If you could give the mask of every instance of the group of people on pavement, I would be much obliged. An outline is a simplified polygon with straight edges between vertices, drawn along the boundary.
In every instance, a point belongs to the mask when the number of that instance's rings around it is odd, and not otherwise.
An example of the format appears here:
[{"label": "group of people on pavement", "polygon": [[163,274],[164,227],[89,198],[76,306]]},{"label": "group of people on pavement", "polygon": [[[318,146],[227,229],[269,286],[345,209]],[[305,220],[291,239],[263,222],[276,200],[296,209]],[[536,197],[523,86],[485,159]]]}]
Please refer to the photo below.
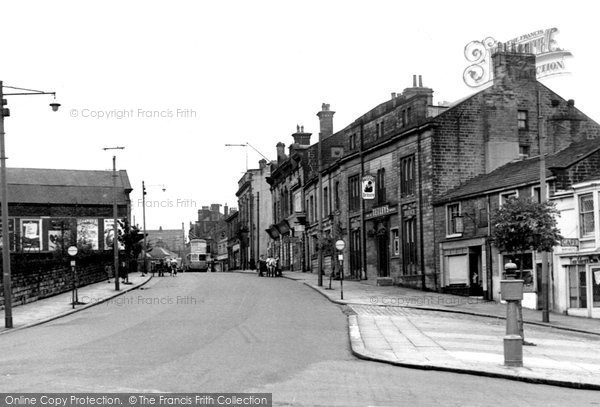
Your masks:
[{"label": "group of people on pavement", "polygon": [[165,276],[165,273],[169,273],[173,278],[177,274],[178,268],[178,263],[176,259],[171,259],[163,258],[158,260],[158,262],[152,261],[151,264],[151,269],[152,273],[157,272],[159,277]]},{"label": "group of people on pavement", "polygon": [[264,277],[262,276],[271,277],[282,277],[282,271],[280,266],[278,257],[268,257],[265,259],[264,255],[260,255],[260,257],[256,265],[257,272],[259,277]]}]

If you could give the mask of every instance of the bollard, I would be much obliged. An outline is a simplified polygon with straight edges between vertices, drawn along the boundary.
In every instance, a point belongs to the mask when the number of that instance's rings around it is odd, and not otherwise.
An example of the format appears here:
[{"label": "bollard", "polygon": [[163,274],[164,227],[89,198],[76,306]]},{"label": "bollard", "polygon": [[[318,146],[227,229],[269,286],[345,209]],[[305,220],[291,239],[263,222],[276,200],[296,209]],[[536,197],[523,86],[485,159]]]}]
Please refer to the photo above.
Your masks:
[{"label": "bollard", "polygon": [[522,346],[523,338],[519,335],[518,310],[518,303],[523,297],[523,280],[501,280],[501,298],[507,302],[506,335],[504,338],[504,366],[519,367],[523,366]]}]

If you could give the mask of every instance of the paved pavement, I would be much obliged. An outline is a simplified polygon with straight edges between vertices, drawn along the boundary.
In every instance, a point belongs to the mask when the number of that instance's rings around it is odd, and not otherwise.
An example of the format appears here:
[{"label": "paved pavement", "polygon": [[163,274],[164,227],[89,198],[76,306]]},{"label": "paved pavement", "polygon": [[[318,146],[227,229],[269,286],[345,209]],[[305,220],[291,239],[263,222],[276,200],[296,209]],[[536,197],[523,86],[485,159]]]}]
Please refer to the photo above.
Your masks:
[{"label": "paved pavement", "polygon": [[[89,307],[103,302],[137,288],[145,284],[152,278],[151,273],[143,277],[138,273],[129,274],[129,284],[120,283],[120,290],[115,292],[115,284],[113,279],[85,286],[78,289],[77,293],[78,301],[83,304],[72,306],[72,291],[67,292],[22,305],[14,306],[12,310],[13,322],[13,329],[6,329],[3,322],[0,331],[0,335],[21,329],[37,325],[80,311]],[[0,313],[4,314],[3,309]]]},{"label": "paved pavement", "polygon": [[551,313],[549,323],[542,323],[541,311],[523,309],[526,340],[536,345],[523,347],[524,368],[504,367],[503,342],[505,327],[506,305],[474,298],[426,292],[402,287],[378,286],[365,282],[343,281],[343,301],[340,281],[332,281],[332,290],[328,290],[329,280],[325,277],[323,287],[318,287],[316,275],[308,273],[288,272],[283,276],[302,282],[316,290],[335,303],[349,305],[355,315],[349,315],[349,332],[353,353],[360,358],[379,361],[409,367],[449,371],[579,388],[595,389],[600,390],[600,320],[575,317]]}]

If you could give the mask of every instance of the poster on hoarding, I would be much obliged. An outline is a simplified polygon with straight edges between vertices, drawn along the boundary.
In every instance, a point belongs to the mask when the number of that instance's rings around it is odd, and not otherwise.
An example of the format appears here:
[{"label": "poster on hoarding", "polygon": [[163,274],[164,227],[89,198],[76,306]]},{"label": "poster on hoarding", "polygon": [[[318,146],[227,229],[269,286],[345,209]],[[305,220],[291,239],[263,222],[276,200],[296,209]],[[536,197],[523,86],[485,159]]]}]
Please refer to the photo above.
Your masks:
[{"label": "poster on hoarding", "polygon": [[42,221],[39,219],[22,219],[21,222],[21,247],[23,251],[27,252],[34,251],[38,251],[42,250],[41,243],[41,237]]},{"label": "poster on hoarding", "polygon": [[49,222],[47,234],[48,234],[48,251],[58,251],[62,252],[71,245],[71,226],[69,220],[65,219],[54,219]]},{"label": "poster on hoarding", "polygon": [[[104,249],[107,250],[113,249],[114,227],[113,228],[114,219],[104,219]],[[118,233],[121,237],[124,233],[121,220],[118,220],[117,224],[118,229]],[[124,246],[122,242],[119,242],[119,250],[124,250]]]},{"label": "poster on hoarding", "polygon": [[77,245],[79,248],[91,250],[98,250],[99,243],[98,238],[98,219],[77,219]]},{"label": "poster on hoarding", "polygon": [[[12,251],[16,250],[15,249],[14,226],[15,224],[14,219],[8,219],[9,231],[9,243],[10,241],[9,248]],[[1,220],[0,223],[0,250],[3,246],[3,230]]]}]

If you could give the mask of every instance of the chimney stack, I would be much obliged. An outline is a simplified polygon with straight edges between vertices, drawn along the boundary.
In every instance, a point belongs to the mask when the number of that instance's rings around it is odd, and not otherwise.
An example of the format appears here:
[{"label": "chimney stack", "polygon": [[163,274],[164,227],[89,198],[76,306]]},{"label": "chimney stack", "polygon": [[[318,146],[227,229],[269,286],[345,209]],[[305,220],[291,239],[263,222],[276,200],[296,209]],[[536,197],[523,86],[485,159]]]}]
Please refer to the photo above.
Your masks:
[{"label": "chimney stack", "polygon": [[227,204],[227,202],[224,206],[224,215],[227,216],[228,216],[229,212],[229,208]]},{"label": "chimney stack", "polygon": [[298,125],[297,128],[297,132],[293,134],[292,135],[292,136],[294,140],[294,144],[305,145],[310,145],[310,143],[311,133],[305,133],[304,130],[304,126],[302,125]]},{"label": "chimney stack", "polygon": [[325,139],[333,134],[333,115],[336,113],[332,111],[331,112],[329,104],[323,103],[322,105],[322,109],[317,115],[320,121],[320,132],[319,139]]},{"label": "chimney stack", "polygon": [[518,47],[514,44],[499,44],[496,52],[492,55],[494,84],[495,85],[508,82],[536,81],[536,57],[534,54],[523,52],[525,48],[521,46]]},{"label": "chimney stack", "polygon": [[427,105],[433,105],[433,90],[429,88],[422,86],[422,75],[418,75],[418,87],[417,84],[417,75],[413,75],[413,87],[404,89],[402,95],[407,99],[411,98],[418,95],[427,95]]},{"label": "chimney stack", "polygon": [[259,169],[263,170],[266,166],[267,162],[265,159],[261,159],[260,161],[259,159]]},{"label": "chimney stack", "polygon": [[276,144],[277,154],[277,161],[280,162],[284,161],[287,157],[285,154],[285,144],[281,142],[280,142]]}]

